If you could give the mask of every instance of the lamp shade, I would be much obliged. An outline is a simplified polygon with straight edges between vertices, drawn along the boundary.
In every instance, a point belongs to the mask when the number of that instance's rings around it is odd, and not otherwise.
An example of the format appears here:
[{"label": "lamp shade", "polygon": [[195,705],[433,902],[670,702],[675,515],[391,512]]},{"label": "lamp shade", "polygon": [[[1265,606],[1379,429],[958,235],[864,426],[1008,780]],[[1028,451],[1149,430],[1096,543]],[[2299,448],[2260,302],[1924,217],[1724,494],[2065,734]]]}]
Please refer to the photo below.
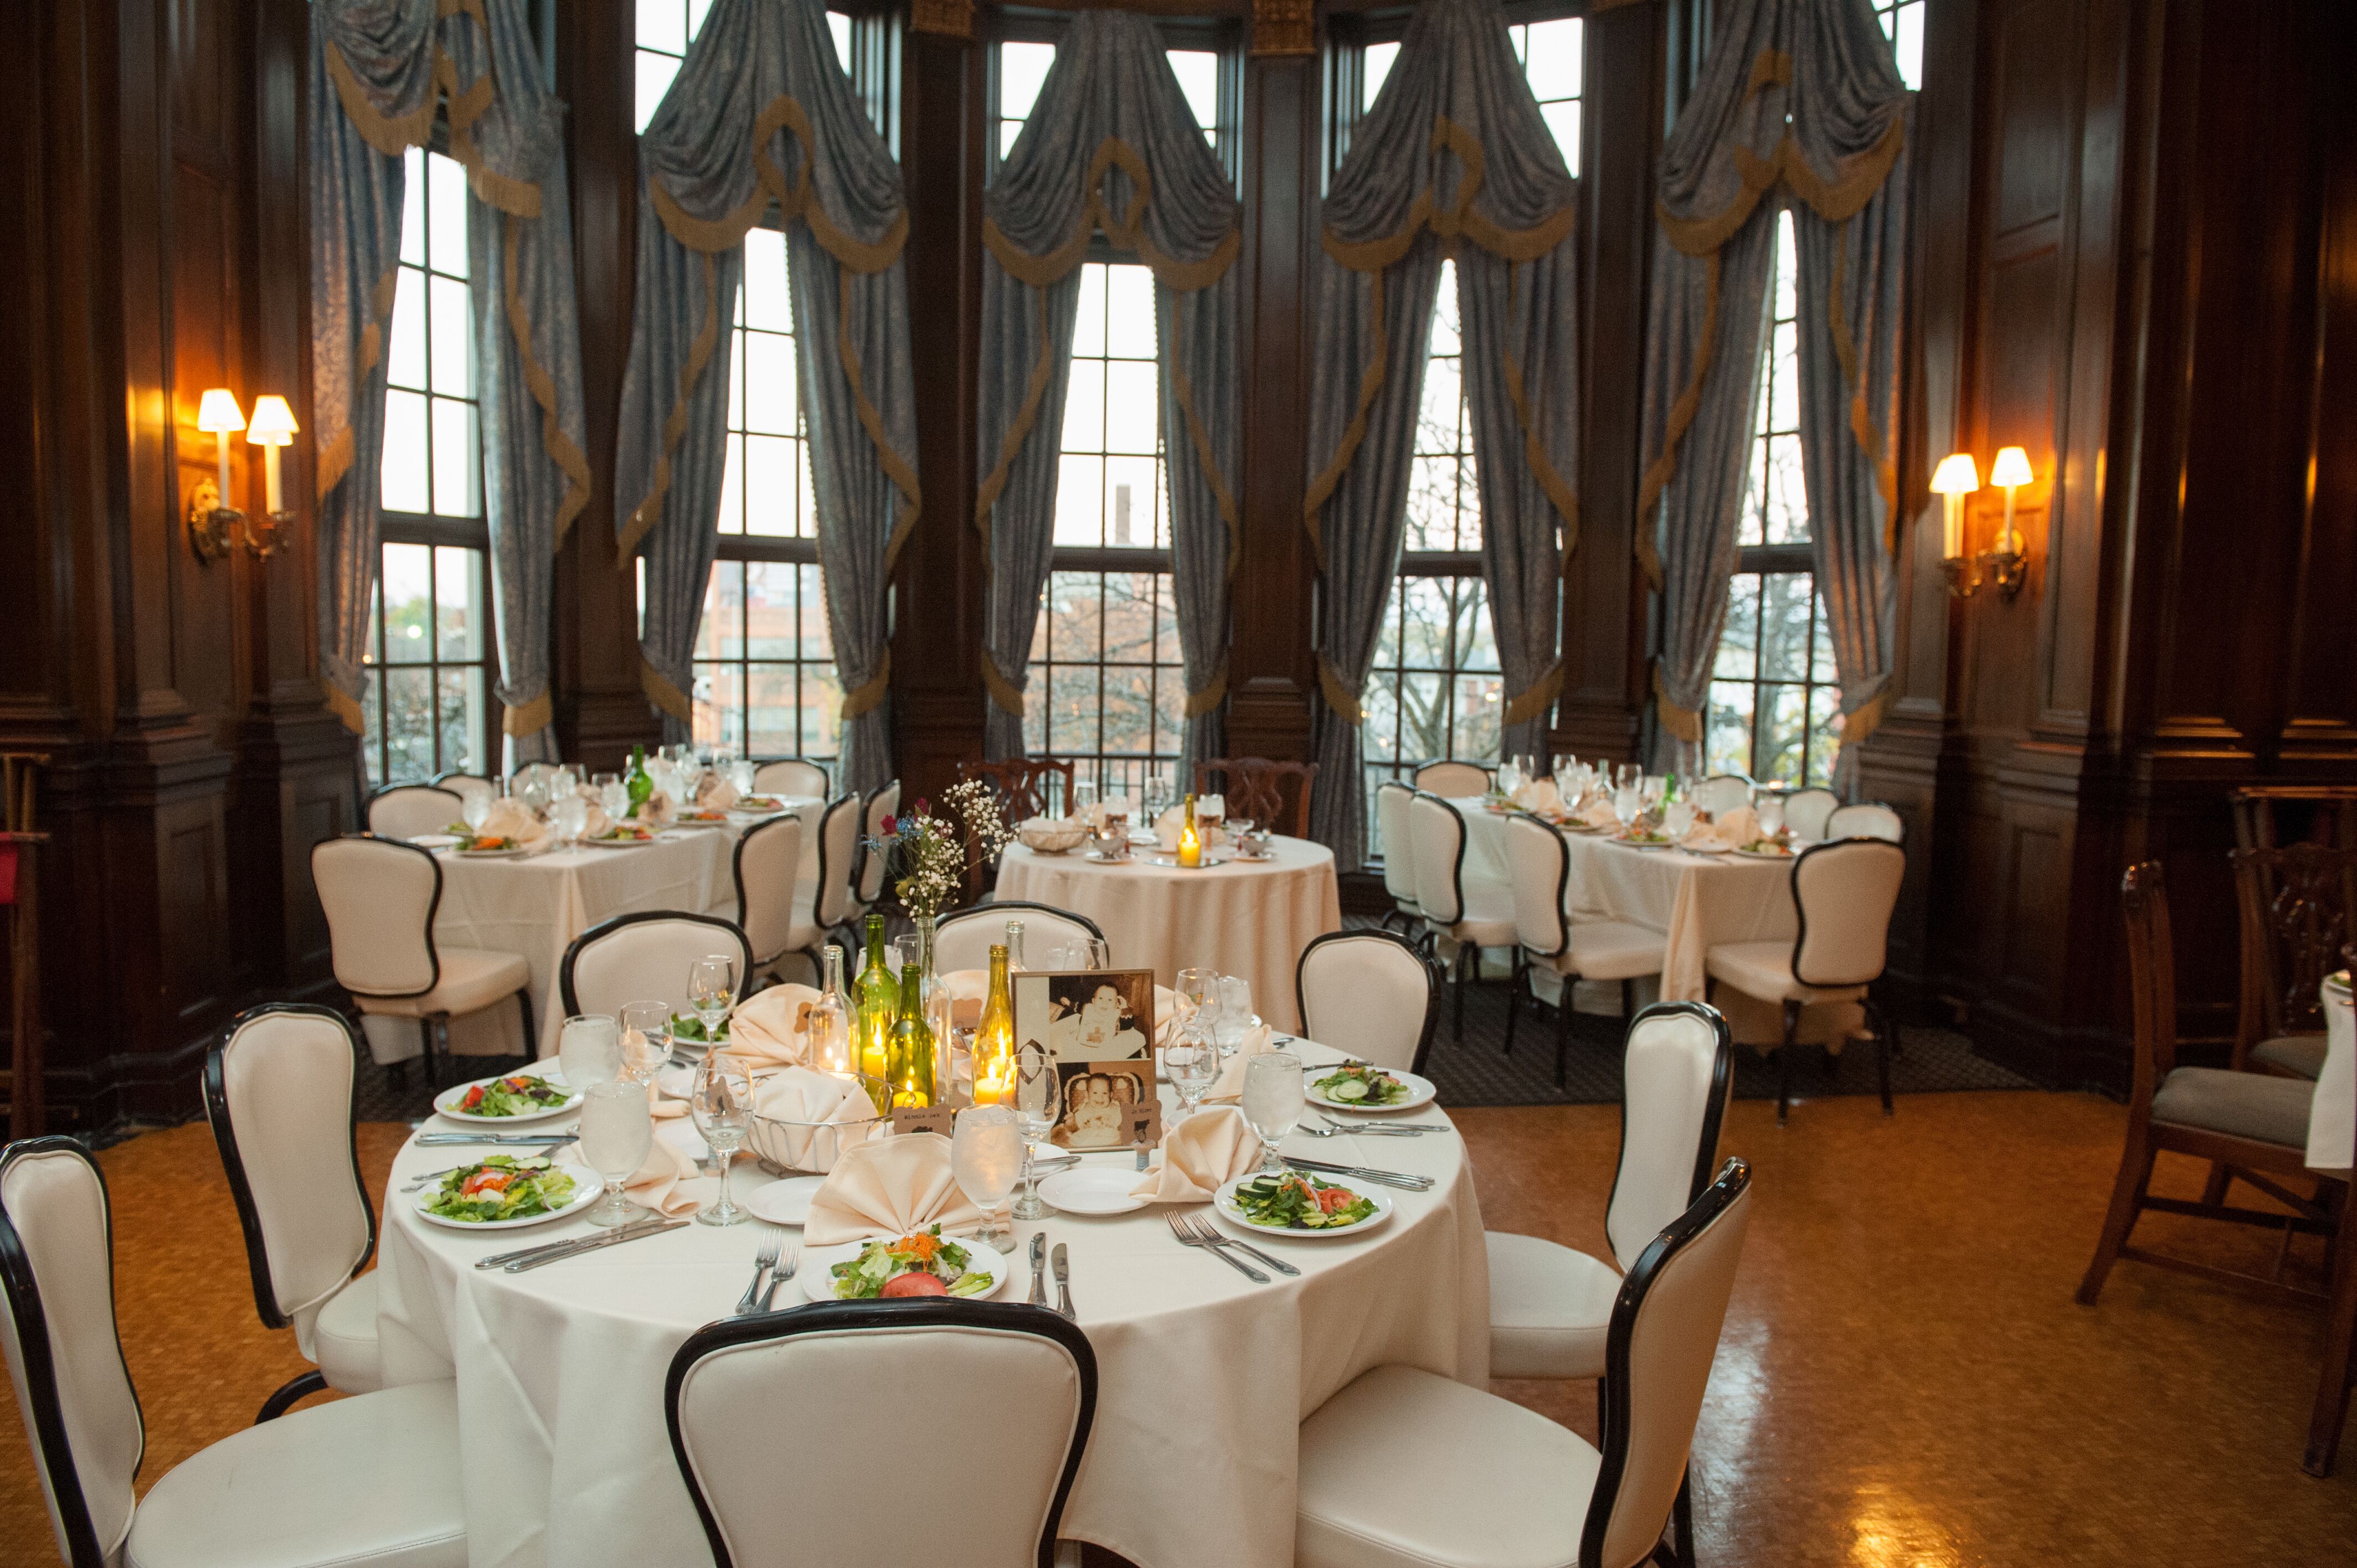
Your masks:
[{"label": "lamp shade", "polygon": [[277,446],[291,446],[294,435],[299,429],[284,397],[273,393],[257,398],[248,433],[249,443]]},{"label": "lamp shade", "polygon": [[1969,453],[1957,452],[1950,455],[1938,465],[1930,485],[1931,491],[1943,495],[1959,495],[1976,491],[1980,487],[1976,467]]},{"label": "lamp shade", "polygon": [[1993,463],[1989,478],[1992,486],[2008,489],[2033,482],[2033,476],[2024,448],[2017,446],[2000,448]]},{"label": "lamp shade", "polygon": [[202,395],[198,418],[198,429],[205,433],[226,433],[244,429],[246,422],[233,393],[227,388],[208,389]]}]

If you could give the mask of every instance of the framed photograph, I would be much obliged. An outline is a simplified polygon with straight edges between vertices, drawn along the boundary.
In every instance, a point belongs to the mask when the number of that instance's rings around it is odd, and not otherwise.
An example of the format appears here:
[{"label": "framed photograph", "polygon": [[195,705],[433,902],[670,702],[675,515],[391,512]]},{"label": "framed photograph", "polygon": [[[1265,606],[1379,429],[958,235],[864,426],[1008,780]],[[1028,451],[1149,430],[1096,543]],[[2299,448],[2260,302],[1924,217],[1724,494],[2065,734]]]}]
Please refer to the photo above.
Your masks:
[{"label": "framed photograph", "polygon": [[1127,1148],[1141,1140],[1158,1143],[1161,1121],[1153,1051],[1155,981],[1151,970],[1018,973],[1012,983],[1017,1047],[1036,1043],[1045,1047],[1055,1061],[1063,1090],[1064,1112],[1049,1136],[1057,1146],[1077,1150]]}]

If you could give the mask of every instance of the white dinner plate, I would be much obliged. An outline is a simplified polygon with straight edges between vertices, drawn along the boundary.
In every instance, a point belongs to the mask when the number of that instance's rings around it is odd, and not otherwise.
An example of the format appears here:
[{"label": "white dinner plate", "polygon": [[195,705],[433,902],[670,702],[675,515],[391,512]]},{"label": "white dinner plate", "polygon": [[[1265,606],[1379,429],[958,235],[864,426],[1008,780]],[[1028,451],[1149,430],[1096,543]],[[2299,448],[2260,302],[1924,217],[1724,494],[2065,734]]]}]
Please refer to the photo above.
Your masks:
[{"label": "white dinner plate", "polygon": [[1111,1216],[1131,1212],[1146,1206],[1148,1200],[1135,1197],[1131,1191],[1140,1177],[1134,1169],[1083,1165],[1060,1170],[1043,1178],[1039,1184],[1039,1196],[1058,1210],[1078,1216]]},{"label": "white dinner plate", "polygon": [[1593,834],[1604,832],[1602,828],[1575,820],[1556,822],[1553,824],[1561,832],[1577,834]]},{"label": "white dinner plate", "polygon": [[516,1073],[503,1074],[457,1084],[435,1096],[434,1108],[444,1116],[463,1124],[479,1127],[517,1125],[539,1122],[569,1113],[578,1108],[582,1096],[577,1090],[570,1093],[562,1104],[510,1116],[487,1116],[468,1113],[456,1108],[470,1089],[480,1083],[486,1085],[507,1077],[538,1077],[553,1085],[565,1087],[559,1068],[553,1061],[544,1067]]},{"label": "white dinner plate", "polygon": [[659,841],[654,838],[633,838],[611,839],[592,837],[580,841],[587,847],[608,850],[629,849],[646,846]]},{"label": "white dinner plate", "polygon": [[439,1196],[439,1181],[415,1193],[413,1200],[418,1216],[425,1221],[455,1230],[473,1231],[502,1230],[537,1225],[566,1218],[596,1201],[604,1190],[604,1179],[596,1173],[568,1162],[555,1162],[553,1167],[569,1174],[576,1185],[573,1198],[563,1207],[544,1213],[503,1220],[487,1221],[460,1220],[431,1212],[426,1205]]},{"label": "white dinner plate", "polygon": [[[832,1266],[856,1258],[870,1241],[865,1240],[807,1251],[798,1274],[805,1294],[811,1301],[834,1301]],[[1007,1260],[992,1248],[965,1237],[948,1237],[970,1252],[969,1270],[991,1273],[996,1280],[991,1289],[979,1295],[962,1299],[987,1299],[1006,1291],[1012,1271]]]},{"label": "white dinner plate", "polygon": [[473,859],[499,859],[522,857],[534,852],[525,845],[495,850],[455,849],[453,853],[459,858]]},{"label": "white dinner plate", "polygon": [[1404,1099],[1389,1104],[1374,1105],[1362,1101],[1329,1100],[1323,1091],[1315,1087],[1317,1079],[1339,1069],[1339,1063],[1326,1067],[1305,1067],[1305,1100],[1321,1110],[1331,1109],[1376,1114],[1383,1114],[1417,1110],[1433,1102],[1437,1090],[1432,1081],[1412,1072],[1384,1069],[1388,1074],[1406,1086],[1409,1091]]},{"label": "white dinner plate", "polygon": [[1616,834],[1609,842],[1632,849],[1641,851],[1656,851],[1664,850],[1674,847],[1669,841],[1656,842],[1633,841]]},{"label": "white dinner plate", "polygon": [[1746,847],[1739,847],[1727,852],[1741,858],[1785,863],[1792,861],[1797,857],[1790,853],[1771,851],[1760,851]]},{"label": "white dinner plate", "polygon": [[414,845],[427,849],[452,848],[464,842],[458,835],[443,832],[432,832],[410,836],[408,842]]},{"label": "white dinner plate", "polygon": [[729,815],[747,818],[764,818],[783,813],[788,809],[781,801],[776,804],[748,807],[742,804],[732,805],[729,809]]},{"label": "white dinner plate", "polygon": [[1329,1187],[1343,1187],[1376,1205],[1374,1213],[1349,1227],[1312,1230],[1265,1226],[1248,1220],[1235,1205],[1234,1190],[1243,1184],[1258,1178],[1256,1172],[1234,1178],[1219,1188],[1211,1207],[1218,1218],[1232,1229],[1254,1238],[1276,1237],[1288,1240],[1324,1240],[1361,1235],[1382,1225],[1393,1211],[1393,1202],[1380,1192],[1359,1187],[1347,1179],[1317,1173],[1291,1172]]},{"label": "white dinner plate", "polygon": [[822,1175],[780,1179],[755,1189],[745,1201],[745,1207],[761,1219],[775,1224],[799,1227],[805,1222],[813,1197],[826,1179]]},{"label": "white dinner plate", "polygon": [[675,818],[670,826],[674,830],[719,829],[730,826],[725,812],[719,819],[699,819]]}]

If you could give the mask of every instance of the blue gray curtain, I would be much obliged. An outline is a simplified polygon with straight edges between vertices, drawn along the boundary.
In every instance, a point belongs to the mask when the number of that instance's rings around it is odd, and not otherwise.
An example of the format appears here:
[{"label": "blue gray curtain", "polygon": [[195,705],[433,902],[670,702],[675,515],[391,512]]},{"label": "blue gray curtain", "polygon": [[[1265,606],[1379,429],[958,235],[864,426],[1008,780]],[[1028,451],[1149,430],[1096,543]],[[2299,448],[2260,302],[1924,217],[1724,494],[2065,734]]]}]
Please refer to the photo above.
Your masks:
[{"label": "blue gray curtain", "polygon": [[401,226],[404,150],[426,144],[439,108],[447,117],[449,154],[468,169],[469,264],[483,460],[483,497],[498,606],[505,724],[522,761],[554,757],[548,650],[554,550],[589,499],[561,104],[548,93],[522,0],[314,0],[311,79],[314,365],[312,425],[317,453],[322,661],[332,707],[359,731],[367,611],[377,567],[387,330],[390,327]]},{"label": "blue gray curtain", "polygon": [[623,556],[638,553],[646,566],[641,682],[673,740],[691,734],[692,654],[716,540],[717,514],[725,462],[730,326],[741,277],[745,232],[769,218],[786,230],[799,382],[818,512],[818,544],[843,701],[843,782],[866,790],[890,778],[885,594],[894,562],[918,515],[913,384],[902,252],[909,222],[900,173],[840,69],[821,0],[716,0],[640,145],[642,180],[632,339],[623,391],[615,520]]},{"label": "blue gray curtain", "polygon": [[1321,786],[1313,799],[1311,831],[1348,868],[1362,861],[1366,831],[1360,704],[1405,533],[1407,490],[1437,279],[1444,256],[1457,261],[1465,397],[1469,406],[1483,532],[1483,566],[1506,693],[1504,749],[1544,753],[1546,719],[1563,681],[1557,623],[1562,564],[1577,544],[1577,340],[1574,184],[1514,56],[1500,11],[1486,0],[1437,0],[1417,9],[1377,102],[1360,124],[1323,207],[1325,231],[1316,306],[1310,448],[1318,470],[1303,507],[1320,575],[1319,689],[1311,714]]},{"label": "blue gray curtain", "polygon": [[1897,608],[1891,563],[1898,484],[1895,464],[1912,94],[1905,91],[1867,0],[1733,0],[1712,18],[1717,37],[1664,151],[1647,337],[1638,554],[1663,603],[1655,677],[1659,764],[1692,773],[1700,768],[1709,676],[1723,623],[1753,431],[1761,327],[1768,303],[1777,212],[1790,209],[1795,228],[1802,445],[1818,590],[1824,598],[1839,680],[1844,769],[1854,768],[1855,747],[1879,722],[1887,698]]},{"label": "blue gray curtain", "polygon": [[1124,12],[1083,11],[1075,16],[1021,134],[985,197],[978,526],[988,563],[984,645],[988,756],[1022,756],[1024,697],[1031,642],[1050,561],[1062,423],[1082,265],[1097,232],[1153,269],[1160,369],[1158,411],[1170,498],[1174,590],[1188,697],[1183,779],[1196,758],[1221,750],[1238,519],[1232,487],[1241,458],[1239,204],[1168,63],[1164,43],[1149,17]]}]

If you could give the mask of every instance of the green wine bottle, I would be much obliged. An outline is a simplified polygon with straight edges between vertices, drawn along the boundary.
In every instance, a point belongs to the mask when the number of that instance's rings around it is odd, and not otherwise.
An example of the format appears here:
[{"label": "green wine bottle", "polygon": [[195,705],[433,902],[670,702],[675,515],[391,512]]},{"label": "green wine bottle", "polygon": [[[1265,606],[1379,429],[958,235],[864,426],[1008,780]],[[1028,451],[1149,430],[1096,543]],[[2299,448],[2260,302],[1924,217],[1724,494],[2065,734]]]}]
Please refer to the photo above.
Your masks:
[{"label": "green wine bottle", "polygon": [[890,1036],[899,1012],[899,993],[885,958],[884,916],[871,913],[866,919],[866,948],[864,964],[853,984],[853,1067],[880,1113],[889,1108],[888,1074]]},{"label": "green wine bottle", "polygon": [[630,803],[628,814],[633,819],[643,815],[643,808],[653,793],[653,781],[645,768],[645,747],[641,745],[633,746],[626,785]]},{"label": "green wine bottle", "polygon": [[935,1041],[926,1017],[922,965],[912,961],[902,969],[899,1015],[891,1029],[888,1058],[891,1106],[926,1108],[937,1099],[935,1078]]}]

